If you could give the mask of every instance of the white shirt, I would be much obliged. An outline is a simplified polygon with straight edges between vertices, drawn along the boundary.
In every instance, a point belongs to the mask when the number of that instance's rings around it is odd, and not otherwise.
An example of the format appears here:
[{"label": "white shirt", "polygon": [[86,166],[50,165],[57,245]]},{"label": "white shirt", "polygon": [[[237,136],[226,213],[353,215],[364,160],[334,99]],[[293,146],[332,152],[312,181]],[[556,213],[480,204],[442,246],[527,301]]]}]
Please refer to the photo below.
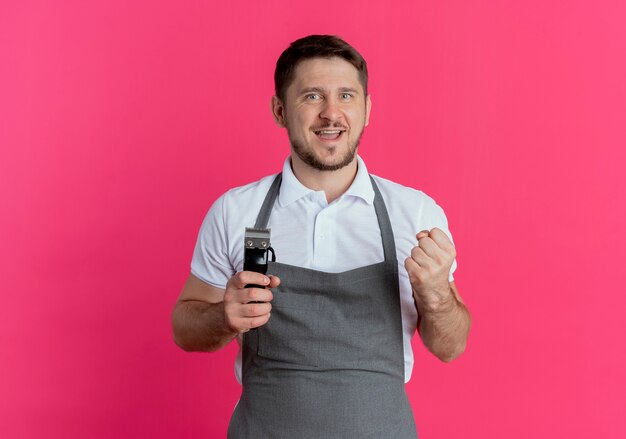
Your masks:
[{"label": "white shirt", "polygon": [[[358,164],[357,174],[352,184],[344,194],[329,204],[323,191],[314,191],[301,184],[292,171],[289,157],[285,160],[280,191],[270,217],[268,225],[271,230],[271,243],[278,262],[326,272],[341,272],[384,261],[379,225],[373,204],[374,194],[366,167],[362,159],[357,156]],[[209,210],[201,227],[191,263],[191,272],[202,281],[224,290],[228,279],[243,268],[245,227],[253,227],[264,199],[276,175],[272,175],[250,184],[229,190],[218,199]],[[438,227],[450,236],[444,212],[432,199],[422,192],[373,175],[388,211],[395,239],[399,271],[405,369],[405,383],[411,378],[413,363],[411,339],[417,328],[417,312],[404,262],[417,242],[415,235],[420,231]],[[234,366],[237,379],[241,384],[241,350]],[[450,271],[450,282],[456,266],[455,260]]]}]

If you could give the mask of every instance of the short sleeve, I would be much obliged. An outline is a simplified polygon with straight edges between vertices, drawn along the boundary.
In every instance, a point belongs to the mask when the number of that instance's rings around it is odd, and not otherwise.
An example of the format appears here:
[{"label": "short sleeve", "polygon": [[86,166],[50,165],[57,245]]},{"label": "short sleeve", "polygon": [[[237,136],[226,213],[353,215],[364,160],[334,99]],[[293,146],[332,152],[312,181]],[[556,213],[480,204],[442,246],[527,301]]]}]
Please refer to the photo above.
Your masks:
[{"label": "short sleeve", "polygon": [[[436,227],[444,231],[449,238],[454,243],[453,239],[448,226],[447,218],[442,208],[431,198],[427,197],[422,214],[420,222],[422,230],[430,230]],[[454,279],[453,274],[457,267],[457,262],[455,258],[452,264],[449,275],[449,280],[451,283]]]},{"label": "short sleeve", "polygon": [[224,289],[229,279],[235,272],[230,261],[228,254],[228,243],[226,234],[224,216],[224,194],[212,205],[204,219],[199,232],[191,263],[191,273],[200,279],[209,284],[218,288]]}]

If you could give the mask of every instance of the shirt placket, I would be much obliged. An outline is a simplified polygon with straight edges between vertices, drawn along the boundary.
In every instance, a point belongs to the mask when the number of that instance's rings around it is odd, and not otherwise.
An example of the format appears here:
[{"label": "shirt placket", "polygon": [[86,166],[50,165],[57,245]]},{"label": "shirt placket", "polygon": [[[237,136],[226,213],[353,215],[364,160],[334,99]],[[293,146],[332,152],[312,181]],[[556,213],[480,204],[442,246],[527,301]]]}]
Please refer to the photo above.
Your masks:
[{"label": "shirt placket", "polygon": [[314,244],[313,265],[314,269],[330,271],[336,271],[332,268],[336,265],[337,251],[337,232],[338,226],[336,223],[336,217],[337,207],[336,203],[328,205],[325,198],[319,201],[323,206],[317,214],[315,219],[314,238]]}]

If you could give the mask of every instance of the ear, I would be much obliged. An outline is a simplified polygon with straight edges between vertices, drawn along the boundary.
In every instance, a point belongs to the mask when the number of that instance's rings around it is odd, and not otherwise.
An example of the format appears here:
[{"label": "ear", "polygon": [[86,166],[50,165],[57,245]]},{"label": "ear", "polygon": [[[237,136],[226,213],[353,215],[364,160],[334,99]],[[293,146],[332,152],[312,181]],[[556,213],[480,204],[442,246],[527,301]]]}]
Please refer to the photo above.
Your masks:
[{"label": "ear", "polygon": [[372,104],[371,99],[371,95],[368,94],[366,98],[366,109],[365,122],[365,126],[367,126],[369,122],[370,113]]},{"label": "ear", "polygon": [[282,102],[277,96],[273,96],[271,102],[271,108],[274,119],[278,126],[282,128],[286,127],[284,112],[284,107]]}]

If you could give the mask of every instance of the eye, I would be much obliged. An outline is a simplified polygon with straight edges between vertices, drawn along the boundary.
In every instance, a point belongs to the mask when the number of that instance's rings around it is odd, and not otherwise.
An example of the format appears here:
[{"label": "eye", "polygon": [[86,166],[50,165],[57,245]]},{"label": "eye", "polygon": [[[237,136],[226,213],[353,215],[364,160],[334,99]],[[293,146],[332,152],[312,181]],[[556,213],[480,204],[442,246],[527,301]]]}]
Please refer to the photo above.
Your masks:
[{"label": "eye", "polygon": [[321,99],[321,96],[318,94],[309,94],[304,97],[308,100],[317,100]]},{"label": "eye", "polygon": [[340,95],[341,99],[345,100],[349,100],[353,97],[352,94],[348,93],[341,93]]}]

